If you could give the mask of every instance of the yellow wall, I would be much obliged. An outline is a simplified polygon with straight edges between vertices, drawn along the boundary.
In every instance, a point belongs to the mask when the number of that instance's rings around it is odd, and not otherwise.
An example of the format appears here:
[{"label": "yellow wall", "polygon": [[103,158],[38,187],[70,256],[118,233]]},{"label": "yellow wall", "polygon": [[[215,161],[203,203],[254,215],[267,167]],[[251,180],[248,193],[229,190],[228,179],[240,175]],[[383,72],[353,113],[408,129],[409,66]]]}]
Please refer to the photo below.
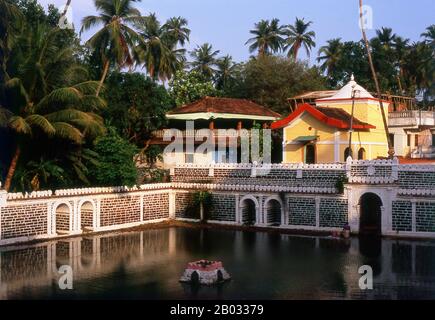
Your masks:
[{"label": "yellow wall", "polygon": [[[349,135],[348,131],[339,130],[333,127],[329,126],[313,117],[308,113],[304,113],[301,117],[295,120],[288,126],[284,128],[284,140],[287,144],[284,146],[283,163],[297,163],[305,161],[304,151],[306,146],[302,143],[295,142],[297,138],[303,136],[319,136],[315,142],[316,150],[316,163],[323,163],[344,162],[344,151],[348,147]],[[355,117],[360,120],[376,126],[376,128],[369,131],[354,131],[352,137],[353,158],[357,160],[359,148],[365,148],[365,159],[373,159],[387,156],[388,149],[387,144],[387,140],[384,132],[382,119],[379,106],[372,102],[364,104],[359,103],[355,107]],[[341,104],[333,107],[339,107],[350,113],[351,105]]]}]

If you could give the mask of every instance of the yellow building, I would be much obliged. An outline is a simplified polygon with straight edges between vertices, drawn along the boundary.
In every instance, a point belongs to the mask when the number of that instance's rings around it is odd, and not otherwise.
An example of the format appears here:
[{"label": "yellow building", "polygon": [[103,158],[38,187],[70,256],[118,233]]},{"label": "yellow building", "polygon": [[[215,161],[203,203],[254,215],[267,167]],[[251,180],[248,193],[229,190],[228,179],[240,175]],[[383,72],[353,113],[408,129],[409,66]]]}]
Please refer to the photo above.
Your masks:
[{"label": "yellow building", "polygon": [[[379,157],[386,157],[388,152],[388,145],[381,113],[379,100],[375,98],[365,89],[356,83],[352,75],[351,81],[331,97],[316,100],[315,106],[308,104],[300,104],[295,111],[286,118],[273,123],[271,129],[283,129],[283,163],[327,163],[344,162],[349,154],[349,135],[352,131],[352,150],[351,154],[354,159],[375,159]],[[388,102],[382,101],[386,116],[388,113]]]}]

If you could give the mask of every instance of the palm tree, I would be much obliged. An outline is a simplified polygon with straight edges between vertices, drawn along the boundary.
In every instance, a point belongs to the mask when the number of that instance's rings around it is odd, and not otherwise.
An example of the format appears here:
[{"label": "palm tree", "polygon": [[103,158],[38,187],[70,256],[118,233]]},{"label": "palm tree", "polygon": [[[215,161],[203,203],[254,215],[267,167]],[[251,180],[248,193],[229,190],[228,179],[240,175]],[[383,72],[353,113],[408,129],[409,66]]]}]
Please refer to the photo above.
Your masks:
[{"label": "palm tree", "polygon": [[360,22],[361,29],[363,38],[367,53],[370,67],[377,93],[380,104],[381,115],[383,120],[384,129],[386,137],[388,144],[388,153],[390,157],[394,157],[394,149],[389,133],[387,121],[384,108],[383,107],[383,102],[381,98],[381,92],[377,75],[374,66],[371,53],[369,41],[368,41],[364,26],[363,4],[362,0],[359,0]]},{"label": "palm tree", "polygon": [[8,0],[0,0],[0,65],[0,86],[2,85],[6,76],[6,66],[9,54],[10,51],[22,25],[23,16],[21,12],[17,6]]},{"label": "palm tree", "polygon": [[340,60],[342,55],[343,43],[341,42],[341,38],[337,38],[333,39],[327,41],[327,45],[321,47],[319,51],[319,55],[317,59],[318,62],[324,61],[323,62],[320,67],[323,72],[326,71],[328,75],[331,75],[335,70]]},{"label": "palm tree", "polygon": [[163,26],[163,28],[165,35],[168,39],[167,43],[173,46],[177,46],[178,43],[182,46],[189,42],[191,30],[187,27],[188,23],[187,19],[180,17],[173,17],[169,19]]},{"label": "palm tree", "polygon": [[237,67],[237,64],[235,63],[230,55],[227,55],[217,60],[217,68],[215,80],[216,86],[219,89],[227,88],[226,87],[231,80],[234,79],[234,73]]},{"label": "palm tree", "polygon": [[298,55],[299,49],[303,46],[305,49],[308,56],[309,56],[311,49],[316,45],[314,41],[315,35],[315,31],[308,31],[308,29],[312,23],[312,21],[306,22],[302,19],[296,18],[295,24],[288,26],[285,32],[287,37],[285,41],[285,45],[284,50],[289,49],[288,56],[292,56],[296,60]]},{"label": "palm tree", "polygon": [[395,36],[394,47],[394,53],[395,57],[396,67],[398,71],[397,78],[400,94],[403,94],[404,90],[402,80],[404,75],[403,70],[407,53],[409,52],[409,39],[405,39],[399,36],[397,36],[396,38]]},{"label": "palm tree", "polygon": [[26,28],[14,47],[8,67],[9,72],[5,86],[5,103],[0,108],[0,125],[9,129],[16,137],[17,144],[7,175],[4,188],[9,189],[24,144],[43,134],[49,137],[56,137],[66,139],[77,143],[81,143],[85,135],[96,136],[104,131],[101,118],[92,112],[97,109],[105,107],[105,103],[101,98],[94,96],[99,85],[98,82],[79,82],[81,68],[74,64],[74,58],[71,52],[71,46],[61,47],[56,39],[62,30],[57,28],[51,29],[41,24],[37,29]]},{"label": "palm tree", "polygon": [[94,27],[99,26],[103,26],[85,43],[100,55],[103,63],[103,70],[99,86],[96,93],[98,97],[108,72],[111,63],[115,63],[120,68],[133,65],[132,51],[136,44],[142,40],[133,28],[133,25],[142,23],[144,19],[137,8],[132,7],[135,0],[94,0],[95,6],[100,15],[96,16],[87,16],[83,18],[82,23],[81,33]]},{"label": "palm tree", "polygon": [[385,28],[383,26],[380,30],[376,30],[376,33],[377,37],[372,40],[378,41],[379,43],[385,50],[389,51],[394,45],[397,35],[393,32],[391,28]]},{"label": "palm tree", "polygon": [[191,52],[191,56],[194,60],[191,62],[192,70],[196,71],[201,74],[204,78],[208,80],[212,79],[212,78],[216,71],[214,68],[217,64],[217,58],[216,58],[220,51],[218,50],[213,50],[212,45],[206,43],[198,47],[195,50]]},{"label": "palm tree", "polygon": [[[103,119],[92,112],[86,112],[82,111],[86,106],[95,105],[95,97],[90,93],[94,93],[98,85],[96,82],[88,82],[54,90],[40,100],[36,103],[30,99],[29,91],[23,86],[23,82],[18,78],[13,78],[6,82],[9,93],[15,98],[11,99],[11,104],[0,108],[0,125],[9,129],[17,136],[18,142],[7,175],[4,186],[5,190],[9,190],[12,180],[21,152],[21,145],[24,140],[37,136],[40,132],[50,137],[56,137],[69,140],[77,144],[82,143],[83,139],[86,134],[91,134],[95,136],[104,132]],[[103,104],[102,100],[98,104]]]},{"label": "palm tree", "polygon": [[258,50],[258,56],[261,57],[267,54],[272,53],[278,52],[282,47],[284,40],[282,36],[283,34],[283,27],[279,25],[279,19],[272,19],[271,21],[267,20],[262,20],[255,24],[255,28],[249,32],[255,36],[251,38],[244,45],[250,44],[249,49],[251,53]]},{"label": "palm tree", "polygon": [[137,60],[143,64],[151,78],[155,79],[166,80],[170,79],[183,65],[185,61],[185,49],[177,48],[178,44],[184,45],[189,39],[190,30],[185,27],[187,21],[182,18],[172,18],[168,20],[166,24],[162,26],[154,13],[146,17],[142,23],[137,25],[142,40],[135,50],[137,54]]},{"label": "palm tree", "polygon": [[421,34],[422,35],[420,36],[425,38],[425,42],[435,49],[435,24],[428,27],[427,27],[425,32]]}]

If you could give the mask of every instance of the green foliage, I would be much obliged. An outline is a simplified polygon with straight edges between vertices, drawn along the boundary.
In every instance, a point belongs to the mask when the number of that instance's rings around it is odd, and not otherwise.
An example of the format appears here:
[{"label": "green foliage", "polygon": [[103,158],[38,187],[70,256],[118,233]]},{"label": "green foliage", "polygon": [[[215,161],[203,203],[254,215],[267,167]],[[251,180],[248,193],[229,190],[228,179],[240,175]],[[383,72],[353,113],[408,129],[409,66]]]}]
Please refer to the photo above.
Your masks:
[{"label": "green foliage", "polygon": [[175,76],[170,82],[170,92],[177,106],[187,104],[195,101],[203,97],[208,96],[214,96],[218,95],[218,92],[215,88],[212,82],[203,78],[201,74],[196,71],[192,71],[188,72],[184,71],[178,71]]},{"label": "green foliage", "polygon": [[342,176],[337,179],[335,186],[339,194],[343,194],[344,192],[344,186],[347,182],[348,184],[348,178],[346,176]]},{"label": "green foliage", "polygon": [[287,99],[302,92],[316,90],[320,90],[325,88],[324,79],[317,68],[313,67],[309,67],[304,63],[300,62],[296,62],[292,59],[282,57],[270,56],[266,56],[258,58],[253,58],[242,67],[240,82],[238,86],[238,93],[233,90],[235,92],[234,97],[251,99],[262,105],[266,106],[279,113],[285,116],[290,111]]},{"label": "green foliage", "polygon": [[109,128],[107,135],[99,138],[95,142],[94,150],[99,156],[99,164],[90,168],[91,176],[94,178],[97,185],[106,186],[132,186],[136,184],[137,178],[137,171],[134,160],[134,157],[138,151],[136,147],[117,134],[114,128]]},{"label": "green foliage", "polygon": [[169,178],[169,171],[167,170],[156,168],[145,168],[142,173],[144,177],[144,181],[140,182],[143,183],[155,183],[168,182]]},{"label": "green foliage", "polygon": [[[423,41],[411,43],[409,39],[405,39],[393,33],[391,28],[382,28],[376,32],[376,36],[370,40],[370,44],[374,67],[378,75],[381,92],[414,97],[419,94],[422,98],[421,106],[430,105],[435,99],[435,51],[431,37],[433,30],[429,26],[422,35]],[[343,42],[338,38],[327,41],[327,45],[320,48],[318,60],[321,64],[321,68],[328,76],[328,85],[332,88],[339,88],[347,81],[352,73],[360,84],[370,91],[375,91],[372,75],[369,66],[367,53],[363,41],[356,42],[352,41]]]},{"label": "green foliage", "polygon": [[112,126],[114,126],[121,135],[141,148],[150,137],[152,131],[160,128],[166,124],[165,113],[174,106],[174,102],[164,87],[155,83],[151,79],[140,73],[127,73],[113,72],[107,80],[105,95],[107,102],[107,107],[103,112],[104,118],[109,119]]}]

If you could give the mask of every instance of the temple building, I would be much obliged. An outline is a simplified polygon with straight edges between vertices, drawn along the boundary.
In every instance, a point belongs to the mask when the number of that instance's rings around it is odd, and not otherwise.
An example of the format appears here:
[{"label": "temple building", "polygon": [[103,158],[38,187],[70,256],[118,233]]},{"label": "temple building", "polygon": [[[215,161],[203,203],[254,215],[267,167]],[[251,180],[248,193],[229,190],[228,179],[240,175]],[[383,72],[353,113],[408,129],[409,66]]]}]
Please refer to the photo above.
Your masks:
[{"label": "temple building", "polygon": [[[174,142],[174,139],[164,139],[165,132],[168,133],[169,128],[178,130],[177,136],[181,142],[177,151],[165,149],[163,153],[163,165],[167,168],[176,164],[191,163],[199,164],[220,163],[232,163],[241,162],[240,153],[240,131],[243,129],[250,130],[254,127],[268,128],[272,122],[281,118],[281,115],[265,107],[251,101],[243,99],[239,99],[215,97],[205,97],[192,103],[175,108],[166,114],[168,121],[167,129],[162,129],[154,132],[154,137],[151,143],[165,147]],[[209,129],[215,142],[216,149],[212,150],[198,150],[205,140],[202,138],[204,129]],[[227,148],[218,148],[219,140],[226,139]],[[194,145],[189,150],[187,140],[190,138]],[[230,145],[230,140],[235,141],[236,147]],[[220,131],[220,129],[233,129],[228,131]]]},{"label": "temple building", "polygon": [[[388,150],[388,145],[381,113],[379,100],[375,98],[365,89],[356,83],[353,76],[351,81],[332,95],[328,95],[315,100],[314,104],[305,103],[299,104],[293,112],[287,117],[272,123],[271,129],[283,129],[283,163],[329,163],[344,162],[350,154],[355,159],[374,159],[387,156]],[[384,112],[388,115],[389,101],[383,101]],[[351,151],[349,147],[349,137],[351,133]]]}]

